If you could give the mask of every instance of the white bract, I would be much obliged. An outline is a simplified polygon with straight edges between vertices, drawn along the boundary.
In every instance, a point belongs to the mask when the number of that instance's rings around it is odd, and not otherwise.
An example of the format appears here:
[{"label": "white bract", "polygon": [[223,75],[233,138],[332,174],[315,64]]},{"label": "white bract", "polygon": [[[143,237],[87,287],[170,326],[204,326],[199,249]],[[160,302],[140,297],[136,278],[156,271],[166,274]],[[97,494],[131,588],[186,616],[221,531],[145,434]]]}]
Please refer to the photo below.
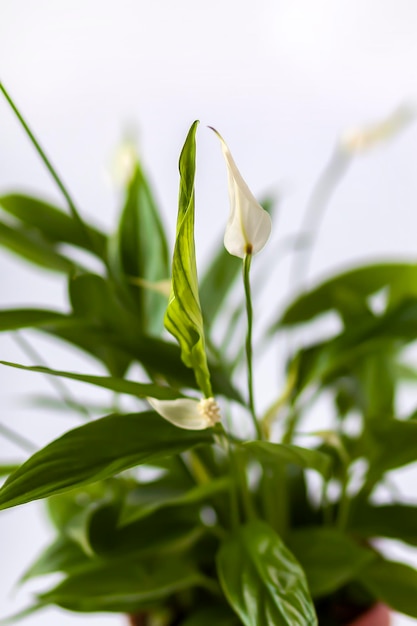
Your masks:
[{"label": "white bract", "polygon": [[189,430],[203,430],[213,426],[220,421],[220,410],[218,405],[214,398],[205,398],[199,401],[187,398],[181,398],[173,400],[160,400],[153,398],[146,398],[157,413],[176,426]]},{"label": "white bract", "polygon": [[357,154],[373,148],[382,143],[390,140],[396,136],[415,120],[416,113],[415,109],[408,106],[401,106],[386,118],[372,125],[356,129],[352,129],[342,135],[340,145],[343,150],[349,154]]},{"label": "white bract", "polygon": [[219,133],[212,128],[221,141],[223,154],[227,165],[229,198],[230,202],[230,213],[224,237],[224,246],[231,255],[243,258],[248,254],[256,254],[264,247],[271,233],[271,219],[268,213],[261,207],[243,179],[235,163],[227,145]]}]

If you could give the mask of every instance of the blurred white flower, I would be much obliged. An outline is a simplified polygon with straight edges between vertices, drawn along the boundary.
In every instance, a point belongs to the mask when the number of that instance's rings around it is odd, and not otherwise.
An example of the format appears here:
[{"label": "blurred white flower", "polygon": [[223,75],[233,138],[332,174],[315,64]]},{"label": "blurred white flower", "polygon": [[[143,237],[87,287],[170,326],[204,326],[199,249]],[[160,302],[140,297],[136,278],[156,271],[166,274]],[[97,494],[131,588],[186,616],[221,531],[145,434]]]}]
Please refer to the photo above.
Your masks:
[{"label": "blurred white flower", "polygon": [[215,129],[210,127],[216,134],[221,142],[223,154],[227,165],[229,198],[230,202],[230,213],[224,237],[224,244],[228,252],[232,255],[243,258],[248,254],[255,254],[263,248],[271,234],[271,219],[268,213],[261,207],[243,179],[235,163],[227,145],[221,136]]},{"label": "blurred white flower", "polygon": [[349,154],[353,155],[357,153],[363,152],[395,137],[403,130],[414,121],[416,114],[415,108],[410,106],[403,105],[397,109],[386,118],[377,123],[362,128],[352,129],[343,134],[340,140],[340,146],[342,150]]},{"label": "blurred white flower", "polygon": [[118,146],[113,157],[110,169],[110,176],[113,183],[117,188],[125,188],[131,181],[134,174],[136,165],[138,160],[138,150],[136,140],[132,138],[126,138]]},{"label": "blurred white flower", "polygon": [[147,398],[149,403],[159,415],[178,427],[189,430],[203,430],[213,426],[220,421],[220,409],[214,398],[206,398],[199,401],[187,398],[183,398],[172,400],[160,400],[153,398]]}]

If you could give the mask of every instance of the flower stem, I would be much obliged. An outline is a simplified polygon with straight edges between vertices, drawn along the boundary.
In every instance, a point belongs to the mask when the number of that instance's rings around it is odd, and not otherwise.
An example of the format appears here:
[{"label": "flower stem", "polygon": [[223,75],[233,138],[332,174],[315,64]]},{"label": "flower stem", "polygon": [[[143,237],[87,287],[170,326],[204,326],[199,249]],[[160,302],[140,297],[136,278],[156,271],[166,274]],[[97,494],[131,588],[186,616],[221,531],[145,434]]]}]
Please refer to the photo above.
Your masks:
[{"label": "flower stem", "polygon": [[253,367],[252,344],[252,334],[253,314],[250,281],[250,268],[252,255],[249,253],[245,255],[243,262],[243,277],[246,301],[247,321],[246,353],[247,367],[248,390],[249,396],[249,407],[258,440],[263,438],[261,426],[257,418],[255,409],[253,385]]}]

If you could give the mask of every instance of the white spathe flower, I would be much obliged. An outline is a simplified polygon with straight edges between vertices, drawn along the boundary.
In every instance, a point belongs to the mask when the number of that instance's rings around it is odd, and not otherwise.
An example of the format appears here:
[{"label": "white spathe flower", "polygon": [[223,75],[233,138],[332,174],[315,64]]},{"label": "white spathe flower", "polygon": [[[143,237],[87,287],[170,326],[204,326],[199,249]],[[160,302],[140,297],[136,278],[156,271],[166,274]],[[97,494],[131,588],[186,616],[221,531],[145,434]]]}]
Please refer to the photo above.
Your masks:
[{"label": "white spathe flower", "polygon": [[221,136],[215,129],[210,127],[216,134],[221,142],[223,154],[227,165],[229,198],[230,202],[230,213],[224,237],[224,246],[231,255],[243,258],[248,254],[256,254],[264,247],[270,235],[272,226],[270,216],[259,204],[240,174],[227,145]]},{"label": "white spathe flower", "polygon": [[213,426],[220,421],[220,409],[214,398],[205,398],[199,401],[187,398],[181,398],[173,400],[160,400],[153,398],[147,398],[149,403],[159,415],[178,427],[189,430],[203,430]]},{"label": "white spathe flower", "polygon": [[415,120],[416,114],[415,108],[404,105],[397,109],[384,119],[371,125],[362,128],[352,129],[343,134],[340,140],[340,145],[342,149],[349,154],[355,154],[367,151],[386,141],[390,140],[396,136]]}]

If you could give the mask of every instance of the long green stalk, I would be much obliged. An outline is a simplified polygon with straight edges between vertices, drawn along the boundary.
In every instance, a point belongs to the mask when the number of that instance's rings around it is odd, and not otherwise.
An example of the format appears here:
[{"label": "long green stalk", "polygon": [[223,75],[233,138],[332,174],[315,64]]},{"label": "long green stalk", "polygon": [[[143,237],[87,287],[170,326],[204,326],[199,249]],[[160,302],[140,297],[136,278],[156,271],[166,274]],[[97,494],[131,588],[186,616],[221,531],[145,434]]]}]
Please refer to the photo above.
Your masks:
[{"label": "long green stalk", "polygon": [[247,317],[247,334],[245,347],[246,347],[247,374],[249,401],[249,408],[254,426],[258,439],[262,439],[263,438],[261,426],[257,418],[254,399],[253,378],[253,366],[252,337],[253,315],[251,292],[250,279],[251,254],[246,254],[243,261],[243,277],[245,293]]},{"label": "long green stalk", "polygon": [[68,205],[70,212],[75,220],[83,230],[87,238],[93,243],[88,229],[86,225],[83,221],[77,208],[69,192],[40,144],[33,133],[17,107],[1,81],[0,83],[0,90],[13,111],[30,140],[47,169],[63,195]]}]

